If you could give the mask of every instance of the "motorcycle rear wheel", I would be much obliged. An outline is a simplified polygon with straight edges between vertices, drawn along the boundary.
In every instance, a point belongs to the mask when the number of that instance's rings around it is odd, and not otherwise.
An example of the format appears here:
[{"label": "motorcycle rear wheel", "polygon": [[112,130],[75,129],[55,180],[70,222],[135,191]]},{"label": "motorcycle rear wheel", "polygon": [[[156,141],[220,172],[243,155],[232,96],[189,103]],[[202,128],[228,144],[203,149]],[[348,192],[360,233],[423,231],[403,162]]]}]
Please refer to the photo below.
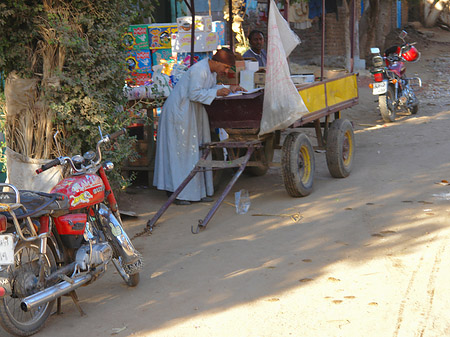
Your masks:
[{"label": "motorcycle rear wheel", "polygon": [[[20,336],[29,336],[36,333],[43,328],[45,322],[49,316],[55,301],[49,302],[29,312],[24,312],[20,306],[22,299],[40,290],[35,286],[39,276],[39,245],[35,242],[27,242],[21,241],[16,246],[14,255],[15,261],[15,268],[7,267],[12,274],[12,282],[13,294],[10,296],[6,296],[0,300],[0,325],[9,333]],[[47,276],[56,270],[56,260],[51,250],[48,246],[44,260],[45,264],[45,275]]]},{"label": "motorcycle rear wheel", "polygon": [[388,89],[385,95],[379,95],[378,99],[379,101],[379,107],[382,118],[385,122],[393,122],[395,121],[396,113],[394,103],[394,99],[395,95],[393,86],[388,86]]}]

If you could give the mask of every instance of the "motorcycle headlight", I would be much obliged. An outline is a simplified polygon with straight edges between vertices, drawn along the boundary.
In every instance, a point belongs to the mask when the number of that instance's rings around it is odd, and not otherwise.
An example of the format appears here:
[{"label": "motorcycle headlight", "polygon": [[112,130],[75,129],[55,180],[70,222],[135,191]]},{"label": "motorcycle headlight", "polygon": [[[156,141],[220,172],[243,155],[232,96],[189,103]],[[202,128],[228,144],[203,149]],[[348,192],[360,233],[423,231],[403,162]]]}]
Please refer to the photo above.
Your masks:
[{"label": "motorcycle headlight", "polygon": [[114,169],[114,164],[112,163],[113,162],[108,161],[104,162],[103,166],[105,170],[106,171],[110,171]]},{"label": "motorcycle headlight", "polygon": [[381,67],[383,64],[383,58],[381,56],[377,55],[378,56],[374,56],[372,60],[373,66],[377,67]]}]

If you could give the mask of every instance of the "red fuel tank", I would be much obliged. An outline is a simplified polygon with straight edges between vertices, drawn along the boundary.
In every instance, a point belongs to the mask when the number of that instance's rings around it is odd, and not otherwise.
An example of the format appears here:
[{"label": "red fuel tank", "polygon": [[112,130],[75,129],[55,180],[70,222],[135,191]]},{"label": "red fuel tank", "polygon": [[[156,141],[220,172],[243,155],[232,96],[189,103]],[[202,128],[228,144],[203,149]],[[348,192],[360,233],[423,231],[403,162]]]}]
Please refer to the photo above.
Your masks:
[{"label": "red fuel tank", "polygon": [[74,214],[68,214],[55,218],[55,223],[57,230],[60,235],[83,235],[84,231],[87,221],[87,213],[76,213]]},{"label": "red fuel tank", "polygon": [[69,210],[74,210],[87,207],[103,201],[105,194],[105,187],[101,178],[94,174],[83,174],[85,175],[76,176],[67,178],[58,183],[51,191],[51,193],[61,193],[65,195],[69,198]]},{"label": "red fuel tank", "polygon": [[403,62],[393,62],[388,65],[388,69],[392,71],[398,75],[400,77],[402,77],[406,70],[405,63]]}]

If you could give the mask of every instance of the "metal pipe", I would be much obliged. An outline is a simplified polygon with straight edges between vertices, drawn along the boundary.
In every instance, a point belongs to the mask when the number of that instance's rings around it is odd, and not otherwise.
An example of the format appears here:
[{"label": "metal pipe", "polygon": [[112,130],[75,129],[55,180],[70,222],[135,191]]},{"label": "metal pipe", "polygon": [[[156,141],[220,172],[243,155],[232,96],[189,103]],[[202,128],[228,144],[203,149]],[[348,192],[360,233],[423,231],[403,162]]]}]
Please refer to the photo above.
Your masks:
[{"label": "metal pipe", "polygon": [[243,163],[239,165],[239,169],[235,174],[232,179],[228,184],[222,194],[204,219],[199,221],[196,231],[195,232],[192,225],[191,227],[191,232],[197,235],[200,229],[205,229],[211,219],[220,206],[223,201],[246,167],[249,160],[256,147],[252,146],[248,147],[246,155],[245,154]]},{"label": "metal pipe", "polygon": [[[200,169],[197,164],[194,168],[190,173],[175,191],[171,195],[166,202],[158,211],[147,223],[146,228],[151,229],[162,215],[175,200],[176,198],[186,186],[192,179],[201,169]],[[206,148],[203,152],[201,159],[205,161],[210,152],[210,148]]]},{"label": "metal pipe", "polygon": [[92,274],[87,274],[83,276],[73,279],[73,284],[66,281],[62,281],[62,282],[29,296],[22,300],[20,307],[23,311],[28,312],[36,308],[37,307],[54,300],[80,287],[88,282],[92,279]]},{"label": "metal pipe", "polygon": [[47,283],[51,283],[59,279],[62,275],[66,275],[71,274],[74,272],[76,266],[76,262],[73,262],[59,269],[45,278]]}]

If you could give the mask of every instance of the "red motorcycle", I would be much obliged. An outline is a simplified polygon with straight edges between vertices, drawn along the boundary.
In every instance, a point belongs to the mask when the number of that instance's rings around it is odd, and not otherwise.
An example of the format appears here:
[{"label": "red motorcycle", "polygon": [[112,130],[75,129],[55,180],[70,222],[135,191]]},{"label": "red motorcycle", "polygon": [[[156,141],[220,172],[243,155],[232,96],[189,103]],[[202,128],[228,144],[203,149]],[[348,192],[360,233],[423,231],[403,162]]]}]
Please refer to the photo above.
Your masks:
[{"label": "red motorcycle", "polygon": [[102,136],[96,147],[96,151],[89,151],[82,156],[66,157],[61,156],[42,166],[36,173],[40,173],[54,166],[70,164],[72,174],[60,182],[48,193],[29,191],[19,191],[14,185],[2,183],[0,197],[0,325],[10,333],[21,336],[28,336],[40,330],[49,316],[55,301],[58,300],[58,312],[60,307],[60,297],[67,294],[71,296],[81,313],[75,291],[79,287],[92,283],[105,273],[108,263],[112,262],[128,286],[133,287],[139,283],[139,273],[142,267],[142,256],[134,247],[123,228],[115,197],[105,172],[113,169],[114,165],[107,161],[102,163],[101,145],[116,138],[126,132],[122,130],[109,135]]},{"label": "red motorcycle", "polygon": [[382,117],[385,122],[394,122],[397,111],[405,111],[415,115],[418,111],[419,102],[412,88],[412,82],[417,82],[419,86],[423,86],[420,77],[408,78],[406,75],[406,66],[405,62],[417,62],[420,58],[420,54],[414,46],[414,43],[406,43],[405,39],[407,35],[407,31],[402,31],[399,36],[402,40],[403,44],[399,46],[394,46],[387,49],[382,57],[378,48],[371,48],[372,60],[372,67],[371,72],[374,77],[374,82],[369,85],[373,90],[373,94],[378,96],[379,109]]}]

